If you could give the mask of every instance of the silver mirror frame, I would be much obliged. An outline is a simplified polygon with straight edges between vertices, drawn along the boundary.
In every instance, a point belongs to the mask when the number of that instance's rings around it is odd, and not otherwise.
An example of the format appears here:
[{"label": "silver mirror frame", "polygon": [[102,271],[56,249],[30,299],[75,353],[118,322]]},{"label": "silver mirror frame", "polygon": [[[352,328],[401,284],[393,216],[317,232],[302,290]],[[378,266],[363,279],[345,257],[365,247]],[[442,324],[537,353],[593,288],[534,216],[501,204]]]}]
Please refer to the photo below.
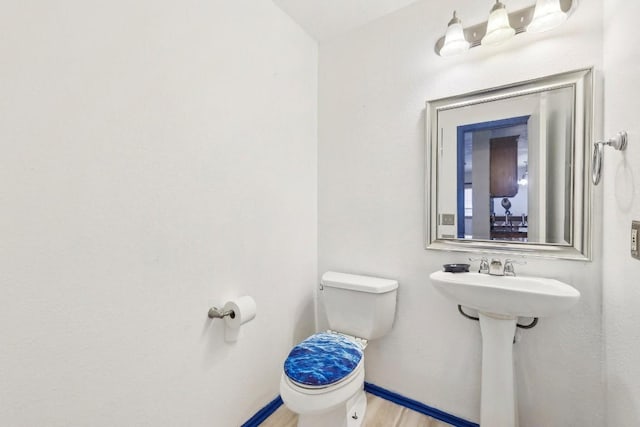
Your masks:
[{"label": "silver mirror frame", "polygon": [[[593,139],[594,83],[594,68],[587,68],[465,94],[426,102],[425,123],[426,127],[425,168],[425,248],[431,250],[457,251],[475,253],[489,253],[562,259],[591,261],[592,229],[592,194],[590,153]],[[522,243],[496,241],[445,239],[437,237],[437,228],[438,208],[437,204],[438,154],[439,150],[438,133],[438,113],[442,111],[552,90],[573,86],[575,93],[573,131],[573,187],[571,191],[573,202],[571,229],[572,241],[570,245]]]}]

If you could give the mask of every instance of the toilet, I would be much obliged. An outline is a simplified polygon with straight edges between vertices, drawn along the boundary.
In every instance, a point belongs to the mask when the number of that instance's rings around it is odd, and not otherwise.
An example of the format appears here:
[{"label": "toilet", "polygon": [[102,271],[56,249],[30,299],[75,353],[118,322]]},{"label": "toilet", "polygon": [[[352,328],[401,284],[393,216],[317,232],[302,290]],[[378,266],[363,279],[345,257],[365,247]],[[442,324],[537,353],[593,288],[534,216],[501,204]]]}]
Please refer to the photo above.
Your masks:
[{"label": "toilet", "polygon": [[360,427],[366,410],[366,397],[364,391],[364,351],[368,341],[384,336],[391,330],[395,315],[398,281],[336,272],[327,272],[322,275],[319,298],[323,301],[330,330],[312,335],[294,347],[285,361],[280,383],[280,395],[285,405],[292,411],[298,414],[298,427]]}]

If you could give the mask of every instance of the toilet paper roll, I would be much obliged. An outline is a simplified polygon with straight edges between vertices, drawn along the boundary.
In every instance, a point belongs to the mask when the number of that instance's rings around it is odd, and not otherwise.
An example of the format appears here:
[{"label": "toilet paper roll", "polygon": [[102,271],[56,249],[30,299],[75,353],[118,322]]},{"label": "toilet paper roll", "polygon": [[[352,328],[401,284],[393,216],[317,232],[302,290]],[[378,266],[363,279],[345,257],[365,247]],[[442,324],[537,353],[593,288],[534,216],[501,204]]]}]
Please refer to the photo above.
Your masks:
[{"label": "toilet paper roll", "polygon": [[239,329],[241,325],[245,324],[255,318],[256,314],[256,304],[254,299],[249,296],[243,296],[227,302],[224,307],[224,311],[230,310],[234,311],[232,315],[225,317],[226,327],[232,329]]}]

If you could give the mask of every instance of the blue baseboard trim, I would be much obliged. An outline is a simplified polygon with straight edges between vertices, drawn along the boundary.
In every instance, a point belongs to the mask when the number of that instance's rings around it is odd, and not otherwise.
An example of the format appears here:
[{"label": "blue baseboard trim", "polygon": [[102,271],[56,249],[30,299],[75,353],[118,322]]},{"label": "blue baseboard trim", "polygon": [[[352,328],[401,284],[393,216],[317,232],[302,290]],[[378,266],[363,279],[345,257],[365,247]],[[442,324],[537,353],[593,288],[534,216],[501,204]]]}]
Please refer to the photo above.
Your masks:
[{"label": "blue baseboard trim", "polygon": [[277,396],[276,398],[259,411],[252,417],[240,427],[257,427],[263,422],[279,408],[283,403],[283,402],[280,396]]},{"label": "blue baseboard trim", "polygon": [[436,419],[447,423],[457,427],[479,427],[479,424],[474,423],[452,415],[437,409],[428,406],[422,403],[390,391],[378,386],[365,382],[365,391],[384,399]]},{"label": "blue baseboard trim", "polygon": [[[379,397],[433,418],[448,423],[455,427],[480,427],[479,424],[474,423],[452,415],[419,402],[370,383],[365,382],[364,389],[367,392]],[[279,395],[240,427],[257,427],[278,409],[284,403]]]}]

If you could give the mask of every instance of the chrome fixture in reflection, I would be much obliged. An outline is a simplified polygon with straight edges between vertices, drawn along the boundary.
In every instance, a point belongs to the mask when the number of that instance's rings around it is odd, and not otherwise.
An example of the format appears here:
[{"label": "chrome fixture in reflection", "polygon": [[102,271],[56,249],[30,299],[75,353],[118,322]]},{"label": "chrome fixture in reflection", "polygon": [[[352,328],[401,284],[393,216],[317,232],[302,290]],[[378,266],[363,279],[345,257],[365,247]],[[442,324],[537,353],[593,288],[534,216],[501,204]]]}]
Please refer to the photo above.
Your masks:
[{"label": "chrome fixture in reflection", "polygon": [[528,172],[525,172],[519,180],[518,179],[518,184],[521,186],[527,186],[528,184]]},{"label": "chrome fixture in reflection", "polygon": [[453,18],[449,21],[446,34],[438,40],[435,46],[436,53],[441,56],[452,56],[465,52],[470,48],[489,45],[498,45],[518,34],[525,32],[541,32],[553,29],[565,22],[577,5],[577,0],[537,0],[534,5],[508,14],[506,7],[500,0],[496,0],[491,10],[487,21],[470,27],[464,28],[456,13],[453,13]]},{"label": "chrome fixture in reflection", "polygon": [[527,186],[528,184],[528,162],[526,161],[524,162],[525,166],[525,170],[521,177],[518,181],[518,185],[523,186]]}]

